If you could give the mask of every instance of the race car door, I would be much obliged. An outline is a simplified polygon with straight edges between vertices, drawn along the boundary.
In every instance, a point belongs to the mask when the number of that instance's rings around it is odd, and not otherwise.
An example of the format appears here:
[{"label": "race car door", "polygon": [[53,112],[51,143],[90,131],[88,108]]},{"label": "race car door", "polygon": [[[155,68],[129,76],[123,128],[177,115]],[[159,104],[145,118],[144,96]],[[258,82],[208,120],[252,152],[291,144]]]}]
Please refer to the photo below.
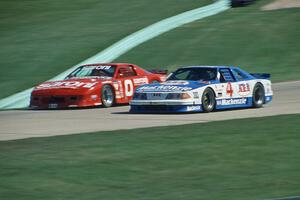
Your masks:
[{"label": "race car door", "polygon": [[217,107],[221,109],[222,108],[229,108],[242,107],[247,106],[249,102],[245,96],[241,96],[241,87],[243,91],[248,91],[247,84],[242,83],[238,81],[237,80],[230,68],[220,68],[219,71],[221,84],[219,85],[223,88],[221,95],[218,91],[217,103]]},{"label": "race car door", "polygon": [[148,79],[145,75],[145,77],[141,77],[137,75],[136,71],[135,71],[133,66],[129,65],[123,65],[119,67],[117,74],[117,79],[121,82],[124,89],[124,103],[127,102],[129,102],[131,100],[135,90],[137,86],[148,83]]},{"label": "race car door", "polygon": [[223,98],[221,99],[228,98],[234,98],[236,93],[236,81],[234,76],[229,68],[220,68],[219,71],[219,76],[220,74],[219,81],[220,79],[220,84],[217,84],[217,98]]}]

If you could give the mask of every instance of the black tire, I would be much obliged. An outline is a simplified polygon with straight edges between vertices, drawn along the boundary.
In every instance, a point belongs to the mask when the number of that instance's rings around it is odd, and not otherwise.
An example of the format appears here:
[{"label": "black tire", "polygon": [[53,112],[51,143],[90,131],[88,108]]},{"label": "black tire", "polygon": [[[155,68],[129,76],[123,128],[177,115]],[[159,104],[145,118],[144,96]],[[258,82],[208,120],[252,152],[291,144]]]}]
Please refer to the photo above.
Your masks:
[{"label": "black tire", "polygon": [[265,91],[263,85],[260,83],[258,83],[254,86],[252,98],[253,103],[253,107],[255,108],[259,108],[263,106],[265,98]]},{"label": "black tire", "polygon": [[206,88],[203,93],[202,96],[202,108],[203,112],[210,112],[214,110],[215,108],[216,103],[214,91],[210,88]]},{"label": "black tire", "polygon": [[115,101],[115,94],[113,88],[109,85],[104,85],[101,90],[101,99],[103,107],[110,107],[114,105]]}]

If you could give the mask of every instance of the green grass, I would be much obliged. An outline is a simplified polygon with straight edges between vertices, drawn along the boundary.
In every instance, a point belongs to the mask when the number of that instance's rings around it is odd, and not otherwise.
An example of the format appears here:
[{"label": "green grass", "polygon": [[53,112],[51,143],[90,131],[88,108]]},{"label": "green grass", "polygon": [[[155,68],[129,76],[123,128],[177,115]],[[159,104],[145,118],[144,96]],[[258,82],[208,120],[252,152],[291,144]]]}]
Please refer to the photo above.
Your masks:
[{"label": "green grass", "polygon": [[10,95],[28,88],[49,79],[109,46],[128,35],[153,23],[170,16],[211,3],[212,0],[140,0],[71,0],[0,0],[0,89],[1,91],[0,98]]},{"label": "green grass", "polygon": [[[162,19],[213,2],[209,0],[184,0],[157,0],[153,1],[143,0],[113,0],[89,0],[85,1],[55,0],[50,1],[44,0],[1,0],[0,5],[0,99],[33,86],[47,80],[100,51],[128,35]],[[141,45],[116,60],[115,61],[136,63],[146,68],[166,68],[172,70],[184,65],[232,65],[239,66],[252,72],[271,72],[273,81],[295,80],[300,78],[299,58],[300,44],[300,26],[299,22],[300,14],[299,9],[288,9],[273,11],[262,11],[258,8],[272,0],[259,1],[250,7],[231,9],[223,13],[186,25],[164,34]]]},{"label": "green grass", "polygon": [[120,57],[116,61],[130,61],[145,66],[158,66],[173,70],[180,66],[193,65],[228,65],[241,66],[242,68],[251,72],[267,72],[272,74],[272,81],[280,81],[300,79],[300,58],[299,54],[300,50],[300,8],[285,9],[273,11],[261,11],[260,7],[272,1],[270,0],[264,0],[247,7],[231,9],[217,15],[185,25],[151,40],[139,46]]},{"label": "green grass", "polygon": [[286,115],[273,117],[236,120],[199,124],[117,131],[95,133],[0,142],[0,197],[5,200],[16,199],[91,199],[122,200],[143,199],[152,200],[196,199],[241,200],[266,199],[278,197],[300,195],[300,163],[299,159],[300,137],[300,115]]}]

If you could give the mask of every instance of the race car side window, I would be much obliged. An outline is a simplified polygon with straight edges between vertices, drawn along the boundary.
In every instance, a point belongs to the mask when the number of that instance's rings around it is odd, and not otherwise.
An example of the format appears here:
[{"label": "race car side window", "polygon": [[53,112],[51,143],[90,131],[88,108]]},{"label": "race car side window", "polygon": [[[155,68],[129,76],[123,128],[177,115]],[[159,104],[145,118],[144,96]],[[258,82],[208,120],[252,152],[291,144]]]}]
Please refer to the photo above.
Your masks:
[{"label": "race car side window", "polygon": [[118,73],[118,77],[130,77],[135,76],[137,75],[135,71],[132,66],[122,66],[121,68],[120,66]]},{"label": "race car side window", "polygon": [[231,69],[225,68],[221,68],[219,71],[221,75],[220,78],[220,82],[234,82],[235,80],[230,70]]},{"label": "race car side window", "polygon": [[241,71],[237,69],[233,69],[233,72],[236,78],[240,81],[249,79],[249,77]]}]

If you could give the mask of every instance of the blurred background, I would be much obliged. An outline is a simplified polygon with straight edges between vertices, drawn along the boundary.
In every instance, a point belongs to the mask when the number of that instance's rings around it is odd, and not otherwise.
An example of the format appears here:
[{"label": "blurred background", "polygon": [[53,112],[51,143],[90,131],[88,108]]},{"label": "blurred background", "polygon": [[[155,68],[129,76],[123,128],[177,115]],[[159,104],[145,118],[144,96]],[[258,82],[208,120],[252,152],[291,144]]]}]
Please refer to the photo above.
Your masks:
[{"label": "blurred background", "polygon": [[[0,0],[0,65],[1,69],[0,78],[0,99],[34,86],[53,77],[67,69],[92,56],[132,33],[163,19],[186,11],[213,3],[211,0],[118,0],[72,0],[25,0]],[[300,61],[299,53],[300,47],[299,37],[300,33],[299,21],[300,17],[298,0],[282,0],[269,8],[265,6],[275,2],[272,0],[261,0],[257,1],[243,0],[232,0],[233,8],[217,15],[187,24],[161,35],[138,46],[115,60],[115,62],[125,62],[134,63],[144,68],[160,68],[172,70],[184,65],[230,65],[239,66],[250,72],[267,72],[272,74],[272,82],[299,79],[300,69],[298,65]],[[284,9],[288,5],[293,8]]]},{"label": "blurred background", "polygon": [[[266,117],[207,122],[206,116],[225,115],[230,111],[235,118],[240,118],[240,113],[252,113],[251,117],[256,116],[257,110],[240,110],[188,115],[197,118],[189,122],[194,124],[79,134],[39,138],[28,130],[45,131],[46,127],[41,126],[40,122],[47,123],[51,127],[56,127],[59,120],[65,127],[74,125],[74,118],[81,122],[76,126],[84,125],[94,116],[95,124],[99,123],[101,116],[107,120],[120,119],[127,117],[126,113],[117,111],[123,107],[114,107],[105,114],[104,108],[48,111],[12,110],[0,112],[1,132],[0,136],[16,136],[16,127],[29,137],[37,137],[17,140],[0,141],[0,200],[32,199],[129,200],[172,200],[176,199],[189,200],[197,199],[238,200],[268,199],[286,197],[294,197],[289,199],[300,199],[300,172],[299,152],[300,114],[295,114]],[[211,4],[215,2],[211,0],[0,0],[0,99],[34,86],[49,79],[105,49],[123,38],[156,22],[183,12]],[[132,49],[113,61],[135,63],[145,69],[166,69],[172,71],[181,66],[194,65],[229,65],[238,66],[250,72],[263,73],[271,73],[273,83],[300,80],[300,0],[233,0],[227,2],[233,7],[223,12],[179,27],[152,39]],[[274,95],[274,102],[281,97],[269,110],[275,110],[276,105],[282,106],[284,114],[290,102],[299,103],[299,99],[285,98],[285,87],[291,91],[296,87],[293,83],[278,85]],[[132,121],[126,118],[125,122],[141,124],[142,115],[131,115]],[[179,121],[189,117],[183,115],[172,115]],[[299,106],[290,108],[295,113],[299,113]],[[150,121],[160,120],[154,115],[150,115]],[[200,124],[199,115],[206,119]],[[267,108],[261,108],[260,113],[266,112]]]}]

